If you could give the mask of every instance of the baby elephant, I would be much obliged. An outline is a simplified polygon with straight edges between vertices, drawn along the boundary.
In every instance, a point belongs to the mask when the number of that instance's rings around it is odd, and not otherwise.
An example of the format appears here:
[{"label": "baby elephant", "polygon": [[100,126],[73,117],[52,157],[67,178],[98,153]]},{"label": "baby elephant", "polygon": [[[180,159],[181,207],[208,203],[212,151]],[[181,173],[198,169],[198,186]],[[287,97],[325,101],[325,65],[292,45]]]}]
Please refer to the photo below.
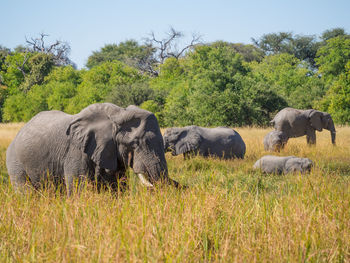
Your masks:
[{"label": "baby elephant", "polygon": [[237,132],[230,128],[223,127],[211,128],[207,128],[195,126],[189,126],[181,128],[167,128],[163,136],[165,149],[167,151],[172,151],[173,156],[174,155],[184,154],[184,158],[192,153],[201,155],[206,157],[209,156],[213,156],[225,159],[236,158],[244,158],[246,146],[242,138]]},{"label": "baby elephant", "polygon": [[269,173],[284,174],[296,172],[304,173],[310,171],[313,163],[310,159],[306,158],[301,158],[293,156],[282,157],[270,155],[264,156],[255,163],[253,167],[255,169],[261,169],[262,172]]},{"label": "baby elephant", "polygon": [[275,151],[279,152],[282,148],[283,149],[288,140],[288,138],[285,133],[281,132],[283,131],[278,131],[274,130],[274,131],[269,132],[264,138],[263,142],[265,151]]}]

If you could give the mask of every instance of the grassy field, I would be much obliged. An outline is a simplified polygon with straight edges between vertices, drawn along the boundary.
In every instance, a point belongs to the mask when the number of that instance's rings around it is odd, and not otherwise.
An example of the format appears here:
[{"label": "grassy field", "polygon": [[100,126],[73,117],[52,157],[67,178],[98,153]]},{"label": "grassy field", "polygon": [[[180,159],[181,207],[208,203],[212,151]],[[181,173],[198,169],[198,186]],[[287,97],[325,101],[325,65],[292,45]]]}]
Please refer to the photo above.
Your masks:
[{"label": "grassy field", "polygon": [[150,191],[138,185],[134,175],[130,172],[130,189],[116,197],[108,192],[98,193],[87,187],[80,195],[68,198],[49,190],[25,195],[15,193],[8,182],[5,161],[5,150],[22,124],[0,125],[0,175],[2,179],[0,186],[0,262],[165,262],[305,262],[350,262],[350,127],[338,127],[336,148],[332,146],[329,132],[317,133],[317,147],[307,147],[305,138],[291,139],[280,156],[292,155],[308,157],[316,163],[310,175],[263,175],[252,170],[252,164],[264,154],[262,139],[270,129],[249,128],[237,128],[247,145],[246,159],[225,161],[197,157],[184,161],[182,156],[174,157],[167,153],[168,164],[171,177],[191,187],[181,191],[165,186]]}]

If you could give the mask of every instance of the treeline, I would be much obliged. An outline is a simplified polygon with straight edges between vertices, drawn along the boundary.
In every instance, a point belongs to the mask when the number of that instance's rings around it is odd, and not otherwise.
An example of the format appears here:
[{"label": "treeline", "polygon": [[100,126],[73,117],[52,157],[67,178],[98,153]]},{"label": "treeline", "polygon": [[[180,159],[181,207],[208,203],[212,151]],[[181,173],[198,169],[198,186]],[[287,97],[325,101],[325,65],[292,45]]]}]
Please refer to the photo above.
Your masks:
[{"label": "treeline", "polygon": [[320,36],[305,36],[284,32],[267,34],[258,39],[253,39],[252,44],[231,43],[220,41],[212,43],[199,43],[199,37],[193,37],[191,43],[180,50],[176,50],[174,41],[182,37],[181,33],[172,29],[167,39],[157,40],[154,35],[143,43],[131,40],[116,44],[109,44],[94,52],[87,60],[86,69],[77,70],[69,58],[69,45],[58,41],[50,45],[45,44],[45,35],[27,41],[26,46],[19,46],[13,50],[0,46],[0,107],[2,122],[26,121],[42,110],[60,110],[70,113],[76,113],[89,104],[108,101],[123,107],[134,104],[155,113],[161,126],[181,126],[193,124],[208,126],[266,125],[274,114],[281,109],[288,106],[302,109],[313,108],[331,113],[337,124],[350,124],[350,36],[341,27],[323,32]]}]

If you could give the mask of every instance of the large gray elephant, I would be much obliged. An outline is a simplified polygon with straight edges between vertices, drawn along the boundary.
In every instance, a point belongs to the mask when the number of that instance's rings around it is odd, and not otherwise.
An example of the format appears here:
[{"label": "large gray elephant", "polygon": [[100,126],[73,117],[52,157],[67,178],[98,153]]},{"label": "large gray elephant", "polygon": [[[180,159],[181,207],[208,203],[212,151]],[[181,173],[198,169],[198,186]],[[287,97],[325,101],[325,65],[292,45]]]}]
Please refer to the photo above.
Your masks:
[{"label": "large gray elephant", "polygon": [[282,132],[289,138],[302,136],[306,135],[308,144],[316,144],[316,135],[315,131],[322,131],[322,129],[326,129],[330,131],[331,135],[331,140],[333,144],[335,144],[336,134],[334,123],[330,114],[326,112],[323,112],[312,109],[305,110],[301,110],[292,108],[285,108],[278,113],[271,122],[275,129]]},{"label": "large gray elephant", "polygon": [[65,183],[69,196],[72,192],[74,179],[80,181],[91,180],[113,185],[118,184],[118,179],[124,177],[127,166],[131,166],[144,185],[151,186],[155,182],[161,179],[178,187],[178,183],[168,177],[167,163],[165,158],[163,141],[156,117],[150,112],[131,106],[125,109],[110,103],[101,103],[88,106],[76,115],[70,115],[60,111],[48,111],[42,112],[33,117],[20,131],[7,149],[6,163],[11,182],[16,189],[24,187],[28,183],[35,187],[39,187],[42,183],[51,178],[55,184]]},{"label": "large gray elephant", "polygon": [[244,158],[246,146],[242,138],[237,132],[230,128],[223,127],[211,128],[197,127],[199,126],[188,126],[181,128],[167,128],[163,137],[164,139],[165,151],[172,151],[173,156],[174,155],[184,154],[184,157],[191,153],[198,154],[206,157],[213,156],[225,159],[235,158]]},{"label": "large gray elephant", "polygon": [[259,169],[263,172],[268,173],[284,174],[296,172],[304,173],[310,171],[313,163],[310,159],[306,158],[301,158],[293,156],[281,157],[280,156],[266,155],[261,158],[254,164],[253,169]]}]

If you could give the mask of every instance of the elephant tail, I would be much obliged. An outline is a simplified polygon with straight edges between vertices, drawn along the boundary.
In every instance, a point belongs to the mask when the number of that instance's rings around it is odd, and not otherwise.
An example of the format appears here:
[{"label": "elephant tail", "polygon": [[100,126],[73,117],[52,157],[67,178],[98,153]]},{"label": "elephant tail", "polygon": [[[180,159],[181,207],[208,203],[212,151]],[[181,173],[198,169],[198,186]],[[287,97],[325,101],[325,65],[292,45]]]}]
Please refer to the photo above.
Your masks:
[{"label": "elephant tail", "polygon": [[275,120],[272,120],[268,123],[270,123],[270,125],[274,127],[275,125]]}]

